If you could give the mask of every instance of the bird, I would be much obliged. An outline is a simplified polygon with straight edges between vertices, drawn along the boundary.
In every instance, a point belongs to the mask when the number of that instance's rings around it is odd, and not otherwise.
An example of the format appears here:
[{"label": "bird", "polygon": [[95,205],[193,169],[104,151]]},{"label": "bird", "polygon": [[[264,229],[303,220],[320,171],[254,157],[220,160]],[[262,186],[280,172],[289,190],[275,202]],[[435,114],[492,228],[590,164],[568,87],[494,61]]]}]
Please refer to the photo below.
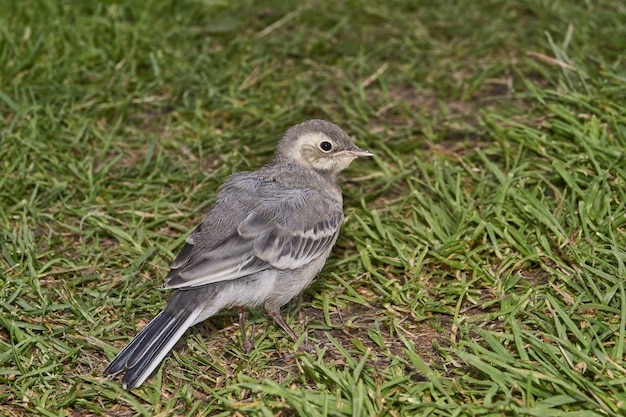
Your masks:
[{"label": "bird", "polygon": [[189,236],[166,276],[163,287],[173,291],[165,307],[113,360],[103,372],[108,378],[124,372],[121,382],[124,389],[131,390],[143,384],[188,329],[225,309],[237,309],[244,350],[250,353],[254,344],[246,338],[245,313],[247,308],[264,307],[265,311],[295,342],[299,338],[281,315],[280,308],[308,287],[325,264],[338,237],[340,228],[344,220],[342,192],[338,182],[338,174],[349,166],[353,160],[374,155],[356,146],[346,132],[334,123],[314,118],[292,126],[280,138],[270,162],[255,171],[232,174],[219,189],[213,207]]}]

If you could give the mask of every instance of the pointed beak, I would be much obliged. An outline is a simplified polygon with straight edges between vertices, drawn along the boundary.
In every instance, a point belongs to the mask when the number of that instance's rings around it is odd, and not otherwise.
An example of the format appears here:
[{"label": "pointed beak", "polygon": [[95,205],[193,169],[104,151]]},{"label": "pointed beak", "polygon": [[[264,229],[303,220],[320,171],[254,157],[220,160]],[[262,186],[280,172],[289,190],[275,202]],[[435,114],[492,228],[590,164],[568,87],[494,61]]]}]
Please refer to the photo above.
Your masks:
[{"label": "pointed beak", "polygon": [[359,157],[372,157],[374,154],[366,150],[361,149],[357,147],[356,147],[347,152],[351,155],[358,158]]}]

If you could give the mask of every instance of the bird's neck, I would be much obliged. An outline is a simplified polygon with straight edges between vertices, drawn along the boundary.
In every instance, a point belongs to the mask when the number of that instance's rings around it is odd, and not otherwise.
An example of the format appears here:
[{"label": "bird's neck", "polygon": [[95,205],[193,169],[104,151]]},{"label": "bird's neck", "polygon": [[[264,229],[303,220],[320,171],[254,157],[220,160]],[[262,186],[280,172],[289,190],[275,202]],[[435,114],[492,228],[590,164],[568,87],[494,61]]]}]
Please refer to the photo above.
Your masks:
[{"label": "bird's neck", "polygon": [[264,167],[263,171],[268,175],[268,179],[274,180],[296,188],[336,189],[341,193],[338,183],[337,175],[331,171],[314,170],[299,163],[283,159],[276,160],[275,157],[271,162]]}]

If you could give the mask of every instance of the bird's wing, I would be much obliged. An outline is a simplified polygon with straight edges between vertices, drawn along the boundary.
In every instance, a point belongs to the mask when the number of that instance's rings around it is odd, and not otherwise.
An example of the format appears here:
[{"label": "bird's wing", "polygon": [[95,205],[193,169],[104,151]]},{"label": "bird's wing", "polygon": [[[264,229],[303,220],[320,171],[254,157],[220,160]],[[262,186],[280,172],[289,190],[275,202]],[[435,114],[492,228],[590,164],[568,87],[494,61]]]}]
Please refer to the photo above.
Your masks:
[{"label": "bird's wing", "polygon": [[333,201],[318,190],[284,189],[274,183],[256,182],[254,187],[247,187],[245,192],[232,192],[218,203],[203,222],[190,236],[181,252],[175,260],[164,284],[165,288],[190,288],[240,278],[271,267],[279,269],[295,269],[305,265],[323,254],[334,244],[343,220],[341,201]]},{"label": "bird's wing", "polygon": [[296,269],[307,264],[322,255],[334,244],[343,220],[341,202],[326,198],[319,191],[307,190],[294,190],[289,192],[289,197],[283,200],[281,195],[252,212],[246,218],[238,227],[238,234],[243,237],[254,240],[253,250],[256,257],[265,261],[277,269]]}]

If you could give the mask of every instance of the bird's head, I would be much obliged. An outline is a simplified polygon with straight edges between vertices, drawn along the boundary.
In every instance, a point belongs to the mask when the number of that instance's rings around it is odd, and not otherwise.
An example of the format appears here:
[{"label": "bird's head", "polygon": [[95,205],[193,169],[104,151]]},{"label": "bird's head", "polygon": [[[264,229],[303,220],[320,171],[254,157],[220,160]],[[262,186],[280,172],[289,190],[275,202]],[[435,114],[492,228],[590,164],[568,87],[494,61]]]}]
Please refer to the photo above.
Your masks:
[{"label": "bird's head", "polygon": [[355,158],[374,156],[371,152],[358,148],[341,128],[334,124],[323,120],[310,120],[294,126],[287,130],[276,148],[275,158],[282,160],[288,160],[318,171],[336,174],[348,167]]}]

